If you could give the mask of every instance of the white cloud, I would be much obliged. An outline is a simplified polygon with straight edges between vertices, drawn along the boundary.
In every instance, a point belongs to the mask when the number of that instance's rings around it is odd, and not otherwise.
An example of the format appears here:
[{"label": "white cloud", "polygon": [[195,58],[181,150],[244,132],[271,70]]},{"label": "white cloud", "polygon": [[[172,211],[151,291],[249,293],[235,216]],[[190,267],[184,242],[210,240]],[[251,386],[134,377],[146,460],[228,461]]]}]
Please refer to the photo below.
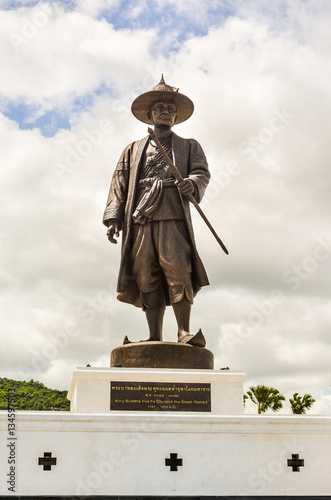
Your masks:
[{"label": "white cloud", "polygon": [[65,11],[56,4],[52,7],[48,4],[39,4],[31,9],[23,8],[18,11],[0,11],[0,22],[1,30],[0,45],[2,49],[0,53],[5,69],[2,74],[0,92],[13,101],[23,99],[26,103],[43,105],[45,109],[70,105],[75,98],[97,90],[100,85],[105,85],[118,94],[137,77],[135,72],[143,79],[148,72],[149,48],[153,32],[143,31],[115,30],[108,22],[95,20],[85,13],[76,11]]},{"label": "white cloud", "polygon": [[[192,98],[196,110],[191,120],[177,127],[177,134],[198,139],[207,154],[213,179],[202,205],[231,253],[225,256],[201,220],[194,216],[198,246],[212,284],[198,294],[192,316],[192,331],[202,327],[216,359],[216,368],[226,366],[247,371],[249,382],[272,385],[287,393],[320,391],[318,409],[327,413],[330,347],[329,279],[331,267],[329,218],[330,208],[329,88],[330,74],[330,35],[326,28],[326,3],[320,8],[312,1],[295,10],[287,4],[287,18],[282,27],[272,6],[262,12],[259,2],[251,2],[255,10],[245,11],[247,2],[237,2],[238,15],[209,30],[208,34],[177,43],[177,51],[168,56],[155,52],[153,30],[119,30],[94,16],[101,12],[102,1],[94,8],[86,1],[71,11],[52,6],[47,24],[26,42],[14,47],[7,33],[21,33],[26,18],[32,23],[42,6],[0,12],[2,68],[7,67],[0,82],[3,106],[14,100],[37,104],[44,109],[61,108],[70,111],[71,130],[61,130],[52,138],[44,138],[38,130],[20,130],[14,122],[2,116],[0,123],[4,161],[0,174],[4,207],[0,224],[0,248],[2,267],[2,376],[35,378],[54,387],[67,388],[73,366],[104,363],[111,349],[120,344],[125,334],[134,339],[145,338],[146,328],[143,312],[114,300],[120,248],[108,244],[101,219],[112,172],[124,145],[147,134],[146,127],[130,115],[132,98],[156,84],[162,71],[167,82]],[[90,95],[103,86],[112,90],[98,93],[87,110],[72,109],[73,97]],[[172,312],[166,312],[165,339],[174,341],[176,328]],[[276,288],[284,300],[271,306]],[[237,335],[241,325],[246,325],[246,338]],[[189,3],[178,3],[178,9],[189,8]]]}]

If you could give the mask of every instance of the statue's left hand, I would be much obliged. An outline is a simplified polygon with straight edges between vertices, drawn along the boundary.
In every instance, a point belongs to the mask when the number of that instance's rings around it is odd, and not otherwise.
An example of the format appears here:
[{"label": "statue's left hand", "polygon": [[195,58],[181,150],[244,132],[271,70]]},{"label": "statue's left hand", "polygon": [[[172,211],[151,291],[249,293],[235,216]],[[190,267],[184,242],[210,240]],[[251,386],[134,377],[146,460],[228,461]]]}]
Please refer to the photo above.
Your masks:
[{"label": "statue's left hand", "polygon": [[195,191],[193,181],[187,178],[182,181],[178,183],[176,183],[180,191],[183,195],[187,195],[191,193],[193,194],[194,192]]}]

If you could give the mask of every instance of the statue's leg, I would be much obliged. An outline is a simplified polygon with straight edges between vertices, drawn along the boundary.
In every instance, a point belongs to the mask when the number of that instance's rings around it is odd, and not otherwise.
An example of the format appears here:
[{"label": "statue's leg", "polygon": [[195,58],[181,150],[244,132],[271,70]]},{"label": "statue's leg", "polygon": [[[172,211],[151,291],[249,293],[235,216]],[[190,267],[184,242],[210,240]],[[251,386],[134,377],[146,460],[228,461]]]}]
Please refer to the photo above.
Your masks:
[{"label": "statue's leg", "polygon": [[155,248],[153,236],[153,224],[150,222],[143,225],[135,224],[132,229],[134,242],[131,253],[132,263],[132,269],[141,297],[149,328],[149,339],[142,341],[162,341],[162,334],[163,320],[166,302],[162,271],[160,267],[159,260]]},{"label": "statue's leg", "polygon": [[184,298],[179,302],[172,304],[174,312],[176,317],[178,328],[178,342],[180,342],[185,336],[189,335],[190,328],[190,324],[191,304]]},{"label": "statue's leg", "polygon": [[149,333],[150,337],[147,341],[162,341],[163,317],[164,317],[165,307],[159,307],[157,308],[146,308],[145,311],[149,329]]},{"label": "statue's leg", "polygon": [[191,303],[184,298],[179,302],[173,303],[173,307],[177,321],[178,327],[178,343],[185,343],[200,347],[205,347],[206,342],[201,329],[194,335],[189,334],[190,326],[190,321]]}]

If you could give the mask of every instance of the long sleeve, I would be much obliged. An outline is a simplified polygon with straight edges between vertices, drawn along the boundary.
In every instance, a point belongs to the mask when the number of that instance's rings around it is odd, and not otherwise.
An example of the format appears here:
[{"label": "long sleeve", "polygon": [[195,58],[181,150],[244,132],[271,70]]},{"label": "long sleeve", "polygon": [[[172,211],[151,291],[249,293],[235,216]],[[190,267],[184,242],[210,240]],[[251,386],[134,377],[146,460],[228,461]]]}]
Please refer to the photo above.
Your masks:
[{"label": "long sleeve", "polygon": [[110,219],[118,219],[123,225],[125,205],[127,199],[130,168],[131,143],[123,152],[118,162],[112,178],[105,211],[103,217],[103,222],[107,227]]},{"label": "long sleeve", "polygon": [[190,140],[189,155],[189,172],[188,178],[192,180],[196,187],[195,193],[196,200],[200,203],[210,179],[210,173],[208,169],[208,163],[202,148],[198,142],[192,139]]}]

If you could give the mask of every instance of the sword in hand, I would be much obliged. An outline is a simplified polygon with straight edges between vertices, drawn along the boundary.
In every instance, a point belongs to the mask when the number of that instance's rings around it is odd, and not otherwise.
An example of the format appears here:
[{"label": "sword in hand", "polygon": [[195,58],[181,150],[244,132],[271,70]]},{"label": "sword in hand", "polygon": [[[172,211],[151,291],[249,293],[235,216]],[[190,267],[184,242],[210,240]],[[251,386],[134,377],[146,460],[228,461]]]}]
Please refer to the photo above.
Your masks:
[{"label": "sword in hand", "polygon": [[[177,168],[171,160],[165,151],[160,142],[151,128],[148,128],[148,132],[150,136],[156,144],[161,154],[169,167],[171,172],[175,178],[178,183],[180,183],[184,180]],[[192,193],[185,194],[189,200],[195,207],[202,218],[207,225],[217,241],[225,253],[227,254],[229,253],[226,247],[222,241],[219,237],[211,224],[197,202]]]}]

